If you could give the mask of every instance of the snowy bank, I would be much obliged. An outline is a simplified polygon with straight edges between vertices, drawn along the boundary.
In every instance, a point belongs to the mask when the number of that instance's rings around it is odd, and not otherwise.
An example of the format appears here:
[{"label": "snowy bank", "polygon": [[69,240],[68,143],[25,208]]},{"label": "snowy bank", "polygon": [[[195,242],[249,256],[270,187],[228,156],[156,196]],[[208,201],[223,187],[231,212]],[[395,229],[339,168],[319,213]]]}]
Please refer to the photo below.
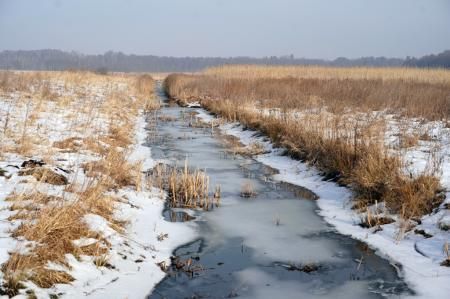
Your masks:
[{"label": "snowy bank", "polygon": [[[416,298],[444,298],[450,294],[450,268],[439,265],[447,256],[443,249],[446,242],[450,242],[450,232],[440,229],[448,223],[449,211],[443,208],[449,201],[450,194],[447,192],[447,199],[438,212],[422,217],[422,223],[416,226],[416,230],[423,230],[433,236],[428,238],[410,231],[400,236],[399,221],[381,226],[381,231],[364,228],[359,225],[362,216],[351,209],[351,191],[332,182],[324,181],[317,170],[312,167],[283,155],[283,149],[273,148],[272,144],[266,138],[259,136],[258,132],[245,130],[238,123],[220,125],[221,130],[224,134],[235,136],[246,146],[257,142],[263,145],[271,153],[255,156],[256,160],[279,171],[274,177],[277,180],[286,182],[307,188],[319,196],[317,203],[320,209],[319,214],[339,232],[364,242],[376,250],[378,254],[391,261],[410,286],[417,294]],[[443,186],[449,186],[450,161],[446,160],[444,165]],[[210,121],[215,118],[199,108],[197,116],[204,121]]]},{"label": "snowy bank", "polygon": [[[26,94],[17,91],[0,93],[0,137],[2,141],[0,145],[0,264],[5,265],[15,256],[20,255],[26,261],[28,257],[41,258],[42,264],[19,266],[0,271],[0,298],[52,298],[56,296],[60,298],[145,298],[165,275],[157,264],[162,262],[169,263],[173,250],[195,238],[194,223],[174,223],[166,221],[162,214],[165,204],[166,193],[149,185],[145,173],[156,164],[147,145],[146,114],[136,109],[132,113],[121,106],[110,105],[115,98],[109,94],[117,92],[128,102],[136,101],[129,88],[133,82],[119,76],[110,82],[110,78],[87,77],[85,81],[55,81],[50,82],[48,87],[55,98],[50,100],[36,93]],[[114,214],[109,220],[101,216],[101,211],[91,209],[87,204],[78,210],[66,208],[81,202],[83,192],[107,172],[89,176],[86,165],[102,160],[108,147],[114,147],[115,153],[123,153],[122,163],[131,165],[127,171],[136,175],[136,184],[123,184],[103,189],[100,197],[111,198],[108,203]],[[22,235],[13,235],[23,225],[31,226],[37,223],[44,211],[56,210],[55,222],[60,222],[61,216],[73,214],[64,211],[75,211],[81,215],[79,222],[66,222],[52,230],[42,229],[50,238],[56,230],[66,237],[66,227],[89,231],[89,237],[68,239],[68,248],[77,247],[68,254],[65,247],[61,249],[61,259],[48,259],[32,253],[35,248],[45,248],[51,255],[53,247],[42,247],[42,239],[31,241]],[[57,283],[49,287],[39,286],[33,278],[34,270],[38,268],[69,276],[68,283]],[[111,125],[114,120],[117,129],[127,129],[127,142],[121,143],[113,138]],[[45,180],[48,174],[65,180],[64,184],[52,184]],[[19,143],[30,146],[28,151],[18,149]],[[17,282],[16,286],[10,287],[11,276]],[[127,127],[123,126],[125,118],[132,124]],[[81,250],[89,246],[97,251]],[[117,228],[116,220],[124,225]],[[27,163],[36,165],[27,167]]]},{"label": "snowy bank", "polygon": [[[72,257],[68,257],[73,270],[69,272],[76,280],[70,285],[58,285],[50,292],[57,293],[64,293],[63,297],[71,298],[83,296],[90,298],[143,298],[149,295],[156,284],[163,279],[166,275],[157,264],[164,261],[169,264],[173,250],[179,246],[193,239],[195,235],[193,224],[187,223],[172,223],[165,220],[162,215],[165,194],[161,190],[153,188],[149,188],[138,191],[130,189],[121,189],[115,195],[127,200],[116,208],[118,218],[129,221],[125,234],[120,234],[111,228],[102,217],[92,214],[86,216],[86,220],[92,229],[102,233],[112,245],[108,258],[109,263],[115,268],[97,267],[93,264],[91,257],[85,257],[82,261],[78,261]],[[145,120],[142,115],[137,122],[136,145],[129,159],[135,161],[142,161],[143,171],[154,166],[150,148],[143,145],[147,137]],[[161,241],[157,241],[160,234],[168,234],[168,237]],[[41,291],[48,293],[45,289]]]}]

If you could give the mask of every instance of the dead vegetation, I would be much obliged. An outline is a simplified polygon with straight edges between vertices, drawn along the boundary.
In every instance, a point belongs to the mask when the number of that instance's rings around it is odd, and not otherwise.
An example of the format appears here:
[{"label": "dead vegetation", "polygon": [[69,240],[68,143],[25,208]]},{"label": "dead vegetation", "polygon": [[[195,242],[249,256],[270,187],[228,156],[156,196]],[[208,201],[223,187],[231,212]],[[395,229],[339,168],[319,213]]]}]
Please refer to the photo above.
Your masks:
[{"label": "dead vegetation", "polygon": [[[406,218],[419,217],[430,212],[442,202],[443,195],[437,174],[440,163],[435,163],[419,176],[405,174],[403,161],[399,155],[394,154],[385,140],[388,121],[382,115],[392,114],[400,118],[416,117],[429,121],[447,119],[450,115],[450,72],[443,70],[375,69],[355,68],[345,69],[296,67],[276,68],[268,67],[232,66],[208,70],[202,75],[169,75],[164,82],[166,94],[180,101],[200,100],[205,108],[229,121],[238,121],[245,127],[262,132],[277,146],[285,148],[287,154],[317,167],[326,178],[351,187],[355,195],[357,208],[365,207],[384,201],[390,212],[397,213]],[[400,147],[406,148],[416,146],[420,135],[405,133],[400,138]],[[422,99],[433,99],[431,103]]]},{"label": "dead vegetation", "polygon": [[244,198],[249,198],[256,197],[257,193],[256,193],[252,184],[250,181],[246,181],[248,182],[243,183],[241,187],[241,189],[240,196]]},{"label": "dead vegetation", "polygon": [[347,68],[339,67],[307,66],[269,66],[247,65],[231,65],[225,66],[213,67],[205,70],[204,74],[218,76],[224,78],[242,78],[246,79],[261,78],[277,79],[289,77],[295,78],[314,79],[351,79],[381,80],[385,81],[401,79],[400,80],[421,82],[428,83],[450,83],[450,72],[444,69],[405,68],[397,68],[391,67],[385,68],[379,67],[375,68],[371,67],[351,67]]},{"label": "dead vegetation", "polygon": [[448,242],[445,242],[444,246],[443,247],[443,251],[446,256],[446,259],[440,264],[443,266],[445,266],[450,267],[450,246]]},{"label": "dead vegetation", "polygon": [[[44,162],[40,160],[26,160],[17,172],[17,176],[34,176],[31,190],[37,190],[41,184],[66,185],[61,196],[50,195],[39,191],[26,191],[10,194],[6,200],[11,202],[10,210],[16,212],[7,220],[19,221],[20,225],[12,232],[12,237],[22,240],[26,246],[11,253],[8,261],[0,267],[4,275],[0,292],[9,296],[16,296],[24,286],[23,281],[32,281],[39,287],[48,288],[58,283],[70,283],[74,278],[67,272],[70,268],[65,255],[70,254],[79,259],[83,256],[90,256],[99,268],[107,265],[109,242],[100,234],[92,230],[85,221],[86,214],[95,214],[104,218],[115,231],[122,233],[127,223],[116,219],[114,215],[117,199],[110,192],[124,187],[139,190],[142,182],[141,162],[129,163],[128,158],[134,139],[135,120],[140,111],[154,109],[157,105],[152,98],[154,82],[149,75],[104,75],[75,71],[71,72],[0,72],[0,138],[2,142],[0,149],[1,155],[13,153],[43,157]],[[82,164],[76,159],[73,164],[68,164],[69,170],[58,167],[58,161],[53,157],[59,153],[85,154],[94,157],[93,161]],[[87,246],[76,245],[75,241],[91,237],[95,242]],[[81,184],[76,180],[76,174],[84,169],[87,176]],[[61,266],[67,271],[50,269],[49,262]],[[52,121],[59,116],[58,123]],[[56,141],[54,136],[61,136]]]},{"label": "dead vegetation", "polygon": [[169,203],[171,207],[176,207],[208,210],[212,209],[220,204],[220,186],[216,186],[212,196],[209,191],[209,178],[205,172],[197,169],[193,170],[188,167],[188,161],[186,160],[183,168],[179,168],[163,164],[159,164],[152,170],[152,182],[154,186],[168,191],[169,199]]},{"label": "dead vegetation", "polygon": [[246,146],[239,141],[237,137],[229,135],[218,135],[225,144],[227,148],[226,152],[231,154],[234,156],[238,155],[250,157],[262,154],[267,153],[267,151],[264,146],[264,145],[258,142],[253,142]]},{"label": "dead vegetation", "polygon": [[[344,69],[314,68],[310,69],[299,67],[299,74],[295,75],[296,68],[264,68],[256,67],[249,67],[242,71],[237,67],[227,67],[205,71],[207,75],[171,75],[166,78],[165,83],[166,92],[175,98],[187,101],[193,98],[198,99],[215,99],[239,101],[239,109],[250,105],[265,108],[277,108],[281,110],[294,109],[304,110],[313,109],[323,109],[336,114],[341,114],[349,108],[354,112],[363,111],[393,111],[409,117],[420,117],[430,120],[436,120],[447,119],[450,114],[450,72],[443,70],[436,71],[400,69],[370,69],[350,68]],[[433,99],[432,105],[422,99]],[[281,74],[277,76],[272,74],[278,70]],[[252,105],[257,101],[259,105]]]},{"label": "dead vegetation", "polygon": [[235,155],[249,156],[249,157],[266,153],[266,151],[263,145],[257,142],[253,142],[247,146],[240,146],[238,145],[234,147],[232,147],[230,151]]},{"label": "dead vegetation", "polygon": [[139,163],[132,164],[127,161],[127,155],[123,151],[119,151],[115,148],[113,148],[107,152],[103,159],[83,164],[82,166],[87,176],[99,179],[105,188],[109,190],[113,189],[117,190],[125,186],[133,186],[136,190],[140,189],[141,176]]},{"label": "dead vegetation", "polygon": [[171,256],[170,258],[171,262],[169,267],[165,261],[158,263],[160,269],[170,275],[178,275],[179,273],[183,273],[192,278],[197,272],[201,272],[207,270],[198,262],[199,258],[194,257],[183,259],[178,256]]},{"label": "dead vegetation", "polygon": [[49,184],[56,185],[67,185],[68,181],[67,177],[52,170],[48,168],[42,167],[34,167],[36,168],[32,168],[21,170],[19,171],[18,175],[21,176],[28,176],[30,175],[34,177],[37,181]]}]

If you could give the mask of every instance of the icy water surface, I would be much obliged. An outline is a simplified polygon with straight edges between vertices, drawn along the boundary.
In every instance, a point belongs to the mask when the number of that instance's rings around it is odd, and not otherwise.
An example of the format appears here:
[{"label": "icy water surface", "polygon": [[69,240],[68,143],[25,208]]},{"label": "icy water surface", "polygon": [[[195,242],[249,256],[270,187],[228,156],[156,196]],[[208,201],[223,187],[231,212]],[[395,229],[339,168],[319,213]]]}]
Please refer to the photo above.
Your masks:
[{"label": "icy water surface", "polygon": [[[313,200],[300,198],[294,188],[277,184],[270,180],[272,170],[249,158],[239,157],[232,158],[224,154],[225,147],[216,134],[212,134],[211,128],[194,128],[188,125],[191,120],[189,113],[197,109],[185,108],[166,104],[158,114],[173,117],[176,121],[158,122],[151,144],[153,157],[182,165],[187,157],[190,167],[205,169],[210,178],[211,190],[217,185],[221,185],[222,197],[220,207],[208,212],[194,211],[184,212],[179,209],[165,211],[166,219],[174,221],[196,221],[201,238],[179,248],[173,253],[181,260],[191,260],[198,270],[190,274],[172,269],[167,277],[157,286],[149,298],[347,298],[379,298],[385,296],[399,298],[410,292],[405,284],[398,276],[395,268],[361,243],[338,234],[316,214],[317,206]],[[250,184],[258,196],[252,198],[240,198],[242,184]]]}]

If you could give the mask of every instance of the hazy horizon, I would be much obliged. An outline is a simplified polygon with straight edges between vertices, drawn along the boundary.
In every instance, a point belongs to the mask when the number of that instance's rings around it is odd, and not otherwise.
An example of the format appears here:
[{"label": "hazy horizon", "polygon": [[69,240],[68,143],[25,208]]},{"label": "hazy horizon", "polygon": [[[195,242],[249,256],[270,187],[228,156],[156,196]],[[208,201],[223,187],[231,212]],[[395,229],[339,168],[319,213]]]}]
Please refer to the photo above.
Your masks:
[{"label": "hazy horizon", "polygon": [[83,0],[43,0],[38,3],[24,0],[0,0],[0,50],[23,50],[56,49],[87,54],[102,54],[108,51],[121,52],[128,54],[185,57],[235,57],[239,56],[260,57],[290,55],[300,58],[334,59],[338,57],[355,58],[369,56],[380,56],[404,58],[408,56],[418,57],[450,49],[450,1],[442,0],[429,1],[421,0],[343,0],[338,2],[331,0],[257,0],[238,1],[234,0],[189,0],[144,1],[104,0],[95,1]]}]

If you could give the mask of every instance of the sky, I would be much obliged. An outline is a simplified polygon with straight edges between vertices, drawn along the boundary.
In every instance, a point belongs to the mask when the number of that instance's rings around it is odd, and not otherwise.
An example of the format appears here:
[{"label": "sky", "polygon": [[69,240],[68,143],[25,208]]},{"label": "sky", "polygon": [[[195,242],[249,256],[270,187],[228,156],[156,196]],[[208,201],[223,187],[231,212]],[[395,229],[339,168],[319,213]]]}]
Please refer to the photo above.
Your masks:
[{"label": "sky", "polygon": [[58,49],[89,54],[99,54],[110,50],[123,52],[127,54],[148,54],[166,56],[251,56],[256,57],[290,55],[297,57],[332,59],[339,57],[383,56],[392,57],[420,56],[450,49],[450,0],[158,0],[0,0],[0,50]]}]

